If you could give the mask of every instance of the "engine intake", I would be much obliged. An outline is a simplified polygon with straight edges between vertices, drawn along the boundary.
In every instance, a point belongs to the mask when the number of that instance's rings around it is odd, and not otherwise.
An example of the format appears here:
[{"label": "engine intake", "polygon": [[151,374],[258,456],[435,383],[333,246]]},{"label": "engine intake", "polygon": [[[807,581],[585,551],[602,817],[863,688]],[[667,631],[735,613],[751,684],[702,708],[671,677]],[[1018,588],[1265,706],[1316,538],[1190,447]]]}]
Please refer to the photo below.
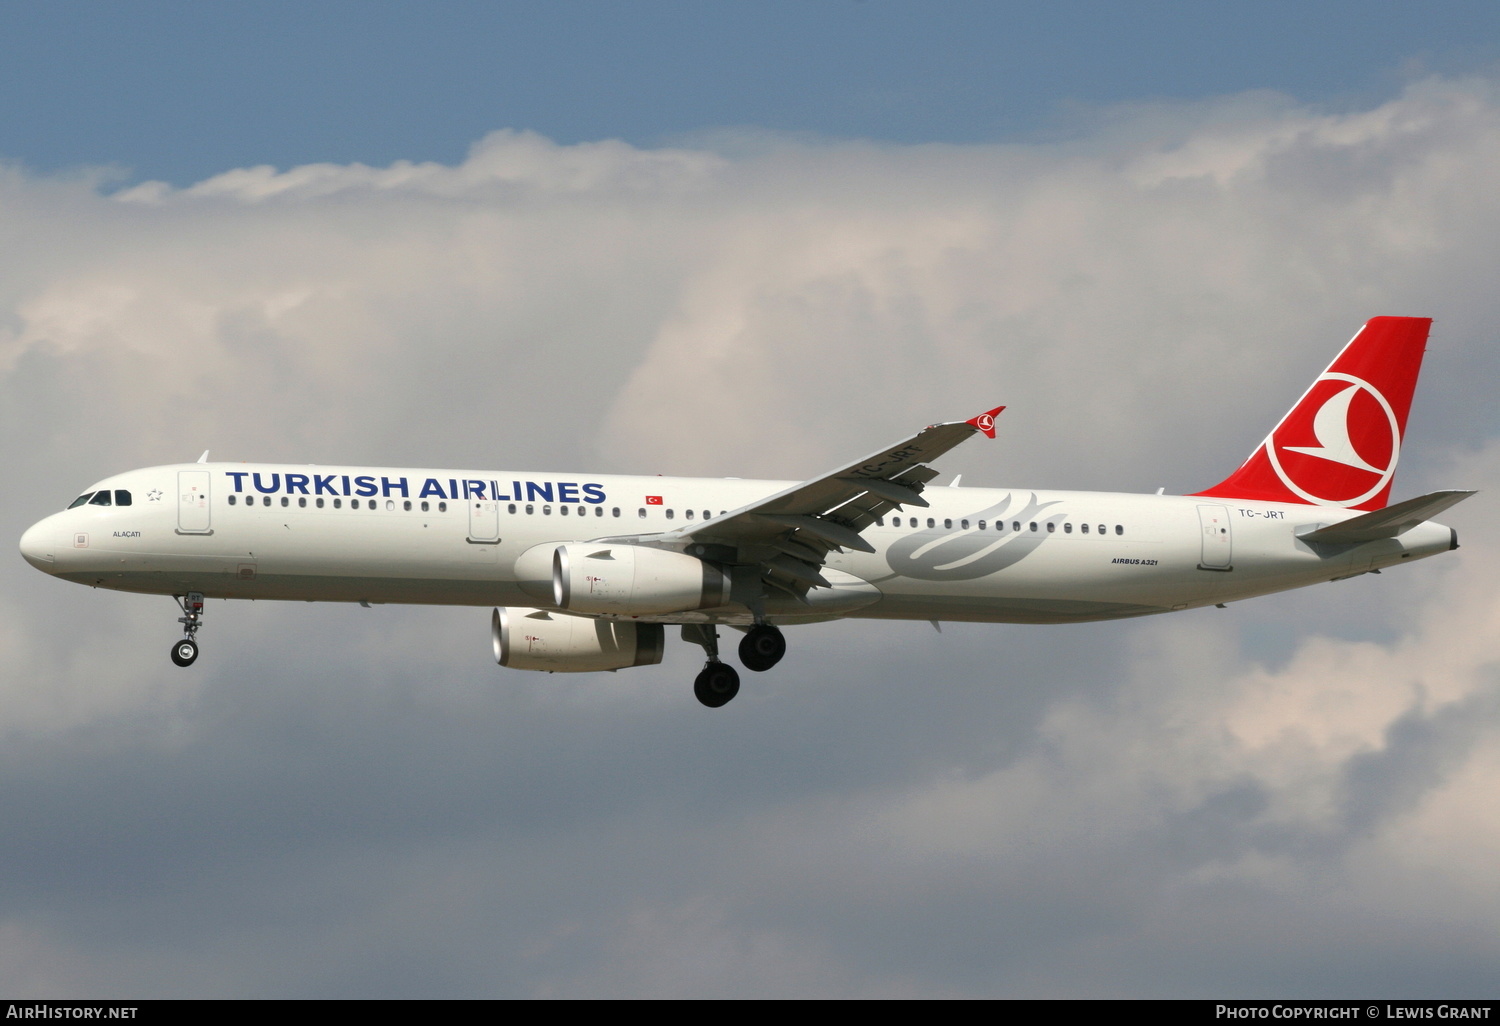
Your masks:
[{"label": "engine intake", "polygon": [[714,565],[684,553],[641,546],[612,544],[567,544],[556,547],[553,558],[553,598],[557,607],[575,612],[626,615],[652,615],[716,607],[729,602],[730,583],[728,575]]},{"label": "engine intake", "polygon": [[665,649],[665,634],[663,625],[600,620],[554,613],[527,607],[495,608],[492,615],[492,637],[496,660],[502,666],[518,669],[557,672],[593,672],[660,663]]}]

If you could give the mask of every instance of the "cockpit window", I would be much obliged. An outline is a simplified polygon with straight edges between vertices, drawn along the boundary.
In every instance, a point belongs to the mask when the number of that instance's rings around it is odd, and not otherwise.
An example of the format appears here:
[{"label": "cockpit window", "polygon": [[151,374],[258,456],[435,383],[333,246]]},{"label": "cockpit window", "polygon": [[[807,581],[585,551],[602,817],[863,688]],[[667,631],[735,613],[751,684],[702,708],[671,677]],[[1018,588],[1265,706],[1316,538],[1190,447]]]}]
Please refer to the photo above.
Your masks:
[{"label": "cockpit window", "polygon": [[111,493],[107,490],[99,490],[88,503],[92,505],[109,506],[112,504],[111,499]]},{"label": "cockpit window", "polygon": [[85,493],[73,501],[67,508],[70,509],[80,506],[88,502],[94,493]]},{"label": "cockpit window", "polygon": [[131,494],[128,490],[120,489],[115,489],[114,494],[115,506],[132,506],[132,498]]}]

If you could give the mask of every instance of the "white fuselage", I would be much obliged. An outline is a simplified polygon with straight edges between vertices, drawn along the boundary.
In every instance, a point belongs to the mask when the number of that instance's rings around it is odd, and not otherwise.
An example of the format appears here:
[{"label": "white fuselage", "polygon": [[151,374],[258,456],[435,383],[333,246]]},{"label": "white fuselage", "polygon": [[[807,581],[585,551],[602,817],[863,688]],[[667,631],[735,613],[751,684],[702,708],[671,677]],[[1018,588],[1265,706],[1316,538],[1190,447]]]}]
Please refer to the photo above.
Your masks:
[{"label": "white fuselage", "polygon": [[[21,547],[29,562],[55,576],[93,586],[145,593],[255,599],[549,607],[545,554],[559,543],[661,534],[749,505],[795,482],[214,463],[165,466],[128,472],[97,483],[90,491],[129,492],[130,505],[84,504],[47,517],[26,532]],[[833,552],[826,563],[835,588],[814,590],[807,605],[787,600],[767,607],[770,621],[788,623],[841,616],[961,621],[1055,623],[1134,616],[1226,602],[1357,574],[1446,551],[1454,545],[1452,531],[1429,521],[1395,538],[1333,548],[1308,544],[1295,535],[1299,528],[1348,520],[1354,513],[1314,506],[1177,496],[968,488],[930,488],[922,495],[931,506],[888,515],[863,533],[875,552]],[[749,622],[744,607],[648,617],[664,622]]]}]

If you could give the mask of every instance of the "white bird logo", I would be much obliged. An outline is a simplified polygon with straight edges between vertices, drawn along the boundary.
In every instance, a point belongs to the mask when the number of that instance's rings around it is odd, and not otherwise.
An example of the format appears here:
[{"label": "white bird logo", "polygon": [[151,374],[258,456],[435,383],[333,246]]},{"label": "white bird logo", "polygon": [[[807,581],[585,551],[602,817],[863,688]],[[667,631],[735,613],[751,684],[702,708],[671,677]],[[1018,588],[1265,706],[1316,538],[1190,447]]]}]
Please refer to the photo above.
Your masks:
[{"label": "white bird logo", "polygon": [[[1390,404],[1382,394],[1366,381],[1349,374],[1330,371],[1318,381],[1346,381],[1350,385],[1326,399],[1313,417],[1312,430],[1318,444],[1313,446],[1286,446],[1277,444],[1275,438],[1281,427],[1266,440],[1265,449],[1274,470],[1288,488],[1306,501],[1321,505],[1347,508],[1355,506],[1377,495],[1393,478],[1400,449],[1400,425]],[[1278,450],[1311,456],[1378,475],[1372,487],[1353,497],[1334,498],[1318,494],[1297,484],[1280,461]],[[1390,464],[1383,468],[1374,466],[1358,453],[1350,436],[1351,403],[1360,391],[1368,392],[1384,412],[1390,434]]]},{"label": "white bird logo", "polygon": [[1312,430],[1319,444],[1315,446],[1283,446],[1286,451],[1302,453],[1382,475],[1386,470],[1370,465],[1355,449],[1349,433],[1349,412],[1352,401],[1361,389],[1361,385],[1353,385],[1327,399],[1315,416]]}]

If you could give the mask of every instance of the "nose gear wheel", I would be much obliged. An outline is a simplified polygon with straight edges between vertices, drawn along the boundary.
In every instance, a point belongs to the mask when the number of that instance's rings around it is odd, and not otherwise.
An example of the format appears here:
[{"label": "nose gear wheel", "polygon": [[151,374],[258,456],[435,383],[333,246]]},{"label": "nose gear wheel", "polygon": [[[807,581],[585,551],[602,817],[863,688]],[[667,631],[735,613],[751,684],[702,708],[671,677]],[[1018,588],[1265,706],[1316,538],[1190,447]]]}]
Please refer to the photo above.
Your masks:
[{"label": "nose gear wheel", "polygon": [[203,623],[204,595],[196,592],[181,596],[173,596],[184,615],[177,620],[183,625],[184,637],[173,645],[170,656],[173,663],[180,667],[190,666],[199,656],[199,647],[196,641],[196,635]]}]

